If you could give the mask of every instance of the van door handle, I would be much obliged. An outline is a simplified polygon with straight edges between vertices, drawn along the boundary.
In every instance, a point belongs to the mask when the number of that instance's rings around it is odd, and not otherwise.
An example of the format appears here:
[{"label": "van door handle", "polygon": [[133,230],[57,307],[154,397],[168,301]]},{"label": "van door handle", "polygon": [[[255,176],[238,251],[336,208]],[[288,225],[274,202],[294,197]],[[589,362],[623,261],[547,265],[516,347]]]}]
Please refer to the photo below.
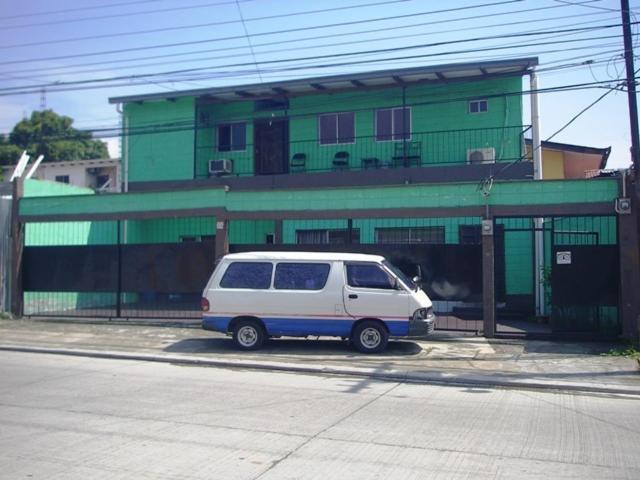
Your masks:
[{"label": "van door handle", "polygon": [[358,295],[356,294],[349,294],[348,297],[350,299],[357,299],[358,297]]}]

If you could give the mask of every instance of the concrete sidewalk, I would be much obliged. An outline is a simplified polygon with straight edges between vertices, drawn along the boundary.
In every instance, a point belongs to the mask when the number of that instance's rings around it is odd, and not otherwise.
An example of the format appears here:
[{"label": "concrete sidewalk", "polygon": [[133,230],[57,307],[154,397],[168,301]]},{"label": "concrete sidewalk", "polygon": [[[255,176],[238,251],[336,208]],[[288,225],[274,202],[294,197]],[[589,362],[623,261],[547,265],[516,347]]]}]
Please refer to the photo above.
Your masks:
[{"label": "concrete sidewalk", "polygon": [[628,358],[601,355],[617,345],[612,344],[518,340],[491,340],[476,336],[438,332],[428,339],[416,341],[391,341],[388,350],[382,354],[366,355],[358,353],[345,342],[331,339],[307,341],[299,339],[279,339],[270,341],[261,351],[248,353],[235,350],[229,337],[199,329],[197,323],[190,326],[150,326],[25,319],[21,320],[0,320],[0,349],[18,351],[65,354],[109,358],[120,358],[213,366],[361,376],[380,379],[476,386],[497,386],[519,388],[537,388],[640,395],[640,373],[636,361]]}]

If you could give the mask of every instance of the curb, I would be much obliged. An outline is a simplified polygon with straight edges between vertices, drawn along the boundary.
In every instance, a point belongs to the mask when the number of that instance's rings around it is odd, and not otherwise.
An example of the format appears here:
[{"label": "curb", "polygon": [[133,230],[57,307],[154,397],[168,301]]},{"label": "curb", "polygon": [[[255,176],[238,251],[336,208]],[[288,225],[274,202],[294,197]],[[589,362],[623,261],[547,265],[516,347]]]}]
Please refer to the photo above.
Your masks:
[{"label": "curb", "polygon": [[131,360],[173,364],[272,371],[372,378],[376,380],[435,385],[480,388],[494,387],[510,389],[543,390],[547,391],[608,394],[640,396],[640,388],[601,387],[590,384],[563,384],[540,381],[528,381],[506,380],[476,375],[453,375],[440,372],[422,372],[395,370],[381,371],[369,368],[320,366],[307,364],[295,364],[280,362],[237,360],[215,360],[210,358],[107,351],[51,348],[0,345],[0,351],[48,354],[120,360]]}]

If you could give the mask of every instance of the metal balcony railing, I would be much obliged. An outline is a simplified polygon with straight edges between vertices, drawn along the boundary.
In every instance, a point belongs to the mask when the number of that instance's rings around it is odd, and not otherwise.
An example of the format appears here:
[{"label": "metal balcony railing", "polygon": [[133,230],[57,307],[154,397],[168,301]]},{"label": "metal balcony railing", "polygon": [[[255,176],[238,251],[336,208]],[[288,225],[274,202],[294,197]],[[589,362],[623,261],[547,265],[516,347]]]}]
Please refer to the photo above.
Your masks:
[{"label": "metal balcony railing", "polygon": [[[413,132],[405,139],[391,139],[382,141],[373,136],[361,136],[340,139],[340,143],[330,144],[320,144],[318,140],[292,140],[286,143],[274,141],[266,145],[245,144],[243,150],[219,151],[215,145],[200,145],[196,150],[196,178],[205,178],[211,176],[241,176],[310,173],[375,169],[390,169],[410,167],[424,167],[519,161],[525,157],[524,135],[530,126],[510,126],[509,127],[421,132]],[[231,162],[216,162],[212,164],[217,171],[210,172],[209,162],[225,159]]]}]

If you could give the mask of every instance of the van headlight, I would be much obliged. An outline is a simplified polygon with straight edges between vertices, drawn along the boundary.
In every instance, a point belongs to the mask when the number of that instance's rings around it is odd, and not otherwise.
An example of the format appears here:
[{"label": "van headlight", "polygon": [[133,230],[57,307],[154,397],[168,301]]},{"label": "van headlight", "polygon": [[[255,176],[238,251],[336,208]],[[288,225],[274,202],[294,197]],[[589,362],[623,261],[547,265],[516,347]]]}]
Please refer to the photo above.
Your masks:
[{"label": "van headlight", "polygon": [[417,321],[421,320],[430,319],[434,317],[433,310],[432,306],[427,308],[421,308],[416,310],[413,315],[413,319]]}]

